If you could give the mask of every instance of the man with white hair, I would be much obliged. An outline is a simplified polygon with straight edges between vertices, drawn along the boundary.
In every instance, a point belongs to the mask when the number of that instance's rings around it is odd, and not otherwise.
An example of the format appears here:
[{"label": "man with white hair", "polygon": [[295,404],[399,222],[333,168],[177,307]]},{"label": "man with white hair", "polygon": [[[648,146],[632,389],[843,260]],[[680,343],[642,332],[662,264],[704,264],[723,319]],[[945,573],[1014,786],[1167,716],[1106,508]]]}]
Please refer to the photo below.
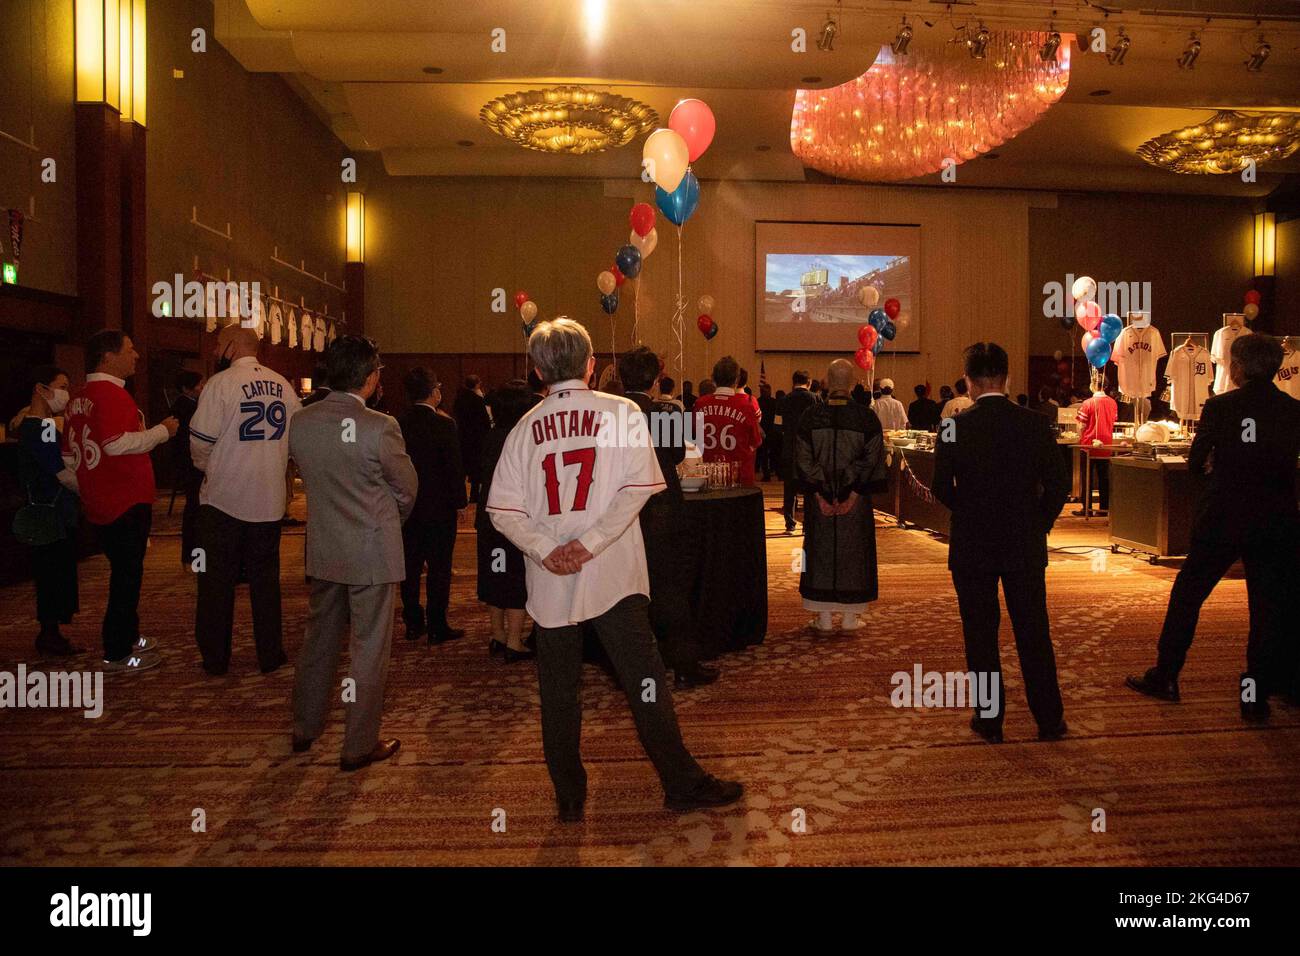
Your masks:
[{"label": "man with white hair", "polygon": [[556,793],[560,822],[582,821],[588,781],[580,754],[583,625],[590,622],[612,663],[629,700],[639,737],[663,784],[666,808],[682,812],[734,803],[743,795],[740,783],[717,780],[699,766],[681,741],[671,691],[648,618],[649,578],[638,514],[648,498],[666,487],[640,408],[633,401],[591,390],[588,385],[595,366],[591,341],[582,325],[563,317],[541,324],[529,339],[529,356],[548,391],[546,397],[518,422],[507,438],[492,479],[487,507],[494,525],[526,555],[527,609],[538,626],[537,647],[544,753]]},{"label": "man with white hair", "polygon": [[908,427],[907,412],[902,402],[892,396],[894,384],[892,379],[885,378],[880,381],[881,397],[875,402],[873,406],[884,430],[903,430]]}]

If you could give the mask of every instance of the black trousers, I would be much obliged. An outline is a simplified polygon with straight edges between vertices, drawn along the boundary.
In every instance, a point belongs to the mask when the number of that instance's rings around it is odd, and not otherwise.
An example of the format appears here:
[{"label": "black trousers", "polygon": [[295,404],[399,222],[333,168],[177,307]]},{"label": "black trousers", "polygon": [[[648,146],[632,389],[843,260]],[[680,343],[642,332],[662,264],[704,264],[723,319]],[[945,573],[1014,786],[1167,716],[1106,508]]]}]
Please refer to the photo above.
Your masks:
[{"label": "black trousers", "polygon": [[260,669],[276,667],[283,660],[279,551],[281,528],[280,521],[258,522],[242,521],[210,505],[200,507],[197,523],[197,546],[203,550],[205,567],[198,575],[198,592],[195,613],[195,637],[205,667],[210,671],[223,672],[228,668],[231,656],[235,593],[242,565],[249,587],[255,645]]},{"label": "black trousers", "polygon": [[[642,746],[653,763],[667,795],[686,794],[707,776],[685,747],[676,718],[671,691],[647,616],[647,597],[632,594],[591,622],[624,688]],[[580,755],[583,624],[557,628],[538,628],[537,649],[544,753],[558,801],[584,801],[588,780]]]},{"label": "black trousers", "polygon": [[[403,527],[403,540],[406,576],[400,587],[403,619],[408,627],[427,627],[430,632],[436,633],[448,630],[447,612],[449,604],[451,571],[456,537],[457,519],[454,511],[448,514],[431,518],[410,517]],[[426,587],[427,611],[420,605],[420,578],[427,564],[428,571]]]},{"label": "black trousers", "polygon": [[768,444],[765,442],[757,448],[755,454],[755,475],[763,475],[763,480],[769,480],[771,474],[772,466],[770,448]]},{"label": "black trousers", "polygon": [[79,596],[76,530],[74,526],[63,540],[31,548],[31,558],[36,594],[37,618],[44,629],[56,630],[59,624],[68,624],[79,609]]},{"label": "black trousers", "polygon": [[[1097,489],[1099,501],[1099,508],[1104,511],[1109,511],[1109,458],[1092,458],[1089,465],[1092,470],[1092,485]],[[1089,508],[1092,502],[1085,502],[1085,508]]]},{"label": "black trousers", "polygon": [[1193,536],[1189,553],[1174,582],[1158,646],[1158,667],[1165,677],[1178,677],[1193,641],[1200,609],[1216,585],[1236,560],[1243,560],[1248,594],[1249,622],[1246,655],[1246,673],[1256,679],[1264,694],[1300,690],[1300,648],[1297,627],[1287,605],[1300,587],[1298,532],[1293,523],[1280,522],[1278,527],[1261,531],[1240,542],[1210,540]]},{"label": "black trousers", "polygon": [[109,596],[101,631],[105,661],[117,661],[128,655],[139,636],[138,608],[143,576],[143,567],[152,521],[152,505],[138,504],[129,508],[110,524],[97,526],[101,546],[110,564]]},{"label": "black trousers", "polygon": [[651,597],[649,607],[650,623],[659,646],[662,659],[667,666],[678,671],[698,665],[702,651],[699,640],[698,625],[691,602],[686,598],[691,592],[691,565],[683,559],[682,552],[688,550],[680,548],[682,529],[674,527],[678,535],[671,537],[645,535],[645,542]]},{"label": "black trousers", "polygon": [[784,479],[784,494],[782,512],[787,525],[794,525],[794,513],[796,497],[799,493],[799,484],[796,480],[788,479]]},{"label": "black trousers", "polygon": [[194,549],[197,545],[197,528],[200,505],[200,493],[205,474],[197,469],[191,469],[182,479],[182,489],[185,495],[185,502],[182,514],[180,562],[185,569],[189,570],[194,558]]},{"label": "black trousers", "polygon": [[1055,729],[1063,717],[1063,706],[1058,683],[1054,651],[1051,639],[1046,599],[1045,568],[1038,567],[999,572],[985,569],[952,569],[952,575],[961,614],[968,668],[975,673],[998,673],[999,693],[997,717],[983,718],[990,727],[1001,727],[1005,713],[1005,683],[1002,678],[998,637],[1000,622],[998,586],[1000,580],[1011,620],[1029,707],[1039,727],[1043,729]]}]

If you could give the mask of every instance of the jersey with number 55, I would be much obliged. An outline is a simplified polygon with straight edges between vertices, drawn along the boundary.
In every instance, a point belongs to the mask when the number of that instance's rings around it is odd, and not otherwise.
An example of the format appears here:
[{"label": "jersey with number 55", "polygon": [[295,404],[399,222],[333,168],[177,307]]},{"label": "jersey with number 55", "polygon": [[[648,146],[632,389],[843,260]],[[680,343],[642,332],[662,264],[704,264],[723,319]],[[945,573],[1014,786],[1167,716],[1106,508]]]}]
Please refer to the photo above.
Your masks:
[{"label": "jersey with number 55", "polygon": [[254,356],[237,358],[229,368],[211,377],[203,389],[190,424],[193,465],[206,473],[199,500],[239,520],[250,522],[278,521],[284,514],[286,499],[285,477],[289,453],[288,428],[290,419],[302,406],[290,384],[276,372],[259,364]]}]

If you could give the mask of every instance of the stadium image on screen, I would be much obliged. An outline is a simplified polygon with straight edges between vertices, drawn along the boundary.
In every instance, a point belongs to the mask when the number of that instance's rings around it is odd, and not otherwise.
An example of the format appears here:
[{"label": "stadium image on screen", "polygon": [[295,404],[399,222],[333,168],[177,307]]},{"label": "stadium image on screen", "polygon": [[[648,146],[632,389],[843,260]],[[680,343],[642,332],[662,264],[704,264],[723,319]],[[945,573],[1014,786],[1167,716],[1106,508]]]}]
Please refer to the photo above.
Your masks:
[{"label": "stadium image on screen", "polygon": [[908,315],[911,308],[911,267],[909,256],[806,254],[770,254],[766,255],[766,271],[763,321],[767,323],[828,323],[861,324],[866,322],[871,309],[862,303],[861,289],[873,286],[878,294],[875,307],[882,307],[886,299],[895,298],[900,302],[900,317]]}]

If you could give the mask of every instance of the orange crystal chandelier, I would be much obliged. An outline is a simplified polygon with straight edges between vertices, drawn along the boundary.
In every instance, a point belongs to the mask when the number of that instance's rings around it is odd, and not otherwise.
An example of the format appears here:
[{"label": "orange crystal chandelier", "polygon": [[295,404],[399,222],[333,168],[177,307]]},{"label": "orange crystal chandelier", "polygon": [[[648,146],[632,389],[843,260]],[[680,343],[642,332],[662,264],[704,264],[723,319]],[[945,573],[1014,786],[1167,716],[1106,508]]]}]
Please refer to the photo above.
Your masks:
[{"label": "orange crystal chandelier", "polygon": [[790,138],[794,154],[807,166],[839,178],[869,181],[900,181],[940,171],[948,159],[960,164],[1010,140],[1032,124],[1064,94],[1069,82],[1071,34],[1064,34],[1053,55],[1044,62],[1039,53],[1048,34],[1031,32],[993,32],[983,59],[968,56],[966,44],[950,43],[936,55],[916,50],[898,57],[885,45],[869,70],[857,79],[828,90],[797,90]]}]

